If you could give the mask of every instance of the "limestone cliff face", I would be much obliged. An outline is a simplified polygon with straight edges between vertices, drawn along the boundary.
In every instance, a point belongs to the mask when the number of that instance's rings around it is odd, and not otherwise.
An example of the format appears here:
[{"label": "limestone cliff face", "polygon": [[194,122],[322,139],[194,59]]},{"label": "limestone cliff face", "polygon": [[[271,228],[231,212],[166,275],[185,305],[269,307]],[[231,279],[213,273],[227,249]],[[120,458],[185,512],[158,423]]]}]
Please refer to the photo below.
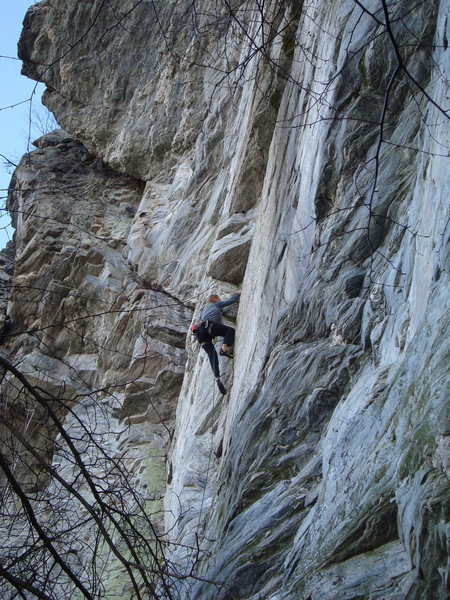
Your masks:
[{"label": "limestone cliff face", "polygon": [[[26,75],[46,82],[45,102],[65,130],[44,137],[16,171],[9,202],[16,224],[15,272],[8,310],[12,328],[2,347],[34,382],[54,393],[64,384],[66,394],[84,398],[87,414],[94,389],[117,428],[113,452],[127,448],[135,458],[136,485],[165,500],[158,527],[173,544],[169,557],[182,571],[200,579],[179,580],[175,592],[185,600],[285,600],[443,598],[447,595],[449,438],[446,376],[448,361],[448,106],[448,2],[324,2],[247,2],[231,8],[216,2],[73,2],[44,0],[29,9],[19,47]],[[229,394],[219,396],[205,355],[186,334],[209,293],[229,294],[243,288],[236,319],[237,337],[234,361],[220,363]]]}]

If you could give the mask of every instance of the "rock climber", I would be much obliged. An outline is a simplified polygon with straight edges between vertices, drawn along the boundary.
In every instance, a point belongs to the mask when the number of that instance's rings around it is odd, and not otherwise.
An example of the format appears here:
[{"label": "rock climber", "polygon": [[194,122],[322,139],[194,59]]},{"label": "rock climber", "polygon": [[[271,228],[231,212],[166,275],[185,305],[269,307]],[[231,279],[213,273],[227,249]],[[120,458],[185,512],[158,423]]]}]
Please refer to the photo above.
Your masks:
[{"label": "rock climber", "polygon": [[223,342],[219,354],[229,358],[233,358],[229,351],[234,342],[235,334],[234,328],[225,325],[221,322],[222,310],[226,307],[238,301],[242,292],[240,290],[227,300],[221,301],[219,296],[215,294],[209,296],[207,305],[203,309],[200,314],[200,320],[196,333],[198,341],[207,354],[218,386],[221,393],[225,394],[226,390],[220,378],[219,362],[216,350],[212,340],[217,336],[223,337]]}]

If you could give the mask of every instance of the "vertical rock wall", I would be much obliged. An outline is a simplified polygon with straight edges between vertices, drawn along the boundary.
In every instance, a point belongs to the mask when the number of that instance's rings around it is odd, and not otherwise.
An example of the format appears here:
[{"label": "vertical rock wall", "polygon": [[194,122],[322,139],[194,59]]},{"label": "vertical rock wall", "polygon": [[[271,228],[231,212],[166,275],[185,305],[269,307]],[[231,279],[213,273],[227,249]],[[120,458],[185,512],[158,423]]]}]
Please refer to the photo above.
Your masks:
[{"label": "vertical rock wall", "polygon": [[[45,101],[66,131],[46,137],[16,174],[10,204],[16,216],[16,268],[9,310],[15,334],[3,344],[29,377],[53,390],[63,381],[74,396],[100,389],[107,410],[122,426],[118,447],[127,446],[136,458],[136,481],[153,496],[164,495],[165,531],[173,546],[169,557],[180,569],[201,579],[177,579],[173,592],[183,599],[283,600],[445,598],[448,584],[448,406],[446,393],[448,354],[447,204],[448,200],[448,3],[322,2],[266,2],[262,12],[250,1],[231,9],[216,3],[72,2],[38,2],[28,13],[20,45],[25,73],[46,83]],[[216,390],[206,357],[185,335],[209,292],[228,294],[243,287],[238,313],[230,316],[238,331],[234,362],[220,363],[229,393],[223,399]]]}]

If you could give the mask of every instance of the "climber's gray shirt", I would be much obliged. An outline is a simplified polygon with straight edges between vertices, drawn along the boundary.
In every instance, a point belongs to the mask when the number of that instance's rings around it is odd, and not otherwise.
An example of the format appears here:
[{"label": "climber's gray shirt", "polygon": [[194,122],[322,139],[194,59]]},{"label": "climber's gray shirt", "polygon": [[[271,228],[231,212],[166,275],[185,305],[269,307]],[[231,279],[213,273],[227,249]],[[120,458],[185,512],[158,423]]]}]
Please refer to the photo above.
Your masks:
[{"label": "climber's gray shirt", "polygon": [[221,323],[221,317],[223,308],[236,302],[240,298],[240,293],[237,293],[227,300],[208,304],[200,313],[200,318],[203,322],[208,320],[217,323]]}]

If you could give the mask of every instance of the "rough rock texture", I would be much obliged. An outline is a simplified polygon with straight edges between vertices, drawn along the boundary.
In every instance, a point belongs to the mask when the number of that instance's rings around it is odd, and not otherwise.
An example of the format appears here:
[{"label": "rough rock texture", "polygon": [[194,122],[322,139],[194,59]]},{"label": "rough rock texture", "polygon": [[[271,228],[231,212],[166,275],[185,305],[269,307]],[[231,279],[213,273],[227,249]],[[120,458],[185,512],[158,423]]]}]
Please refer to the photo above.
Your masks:
[{"label": "rough rock texture", "polygon": [[11,276],[13,275],[14,269],[14,244],[11,240],[4,249],[0,253],[0,330],[4,335],[9,328],[9,320],[7,317],[7,306],[10,293]]},{"label": "rough rock texture", "polygon": [[[44,138],[17,170],[10,201],[17,231],[14,285],[9,307],[13,335],[2,346],[33,382],[45,380],[49,391],[65,384],[76,394],[100,388],[113,417],[131,424],[119,434],[146,468],[135,472],[138,484],[153,481],[152,493],[164,494],[165,529],[174,546],[170,557],[184,573],[194,573],[204,580],[179,580],[175,591],[185,600],[445,599],[448,589],[449,490],[448,367],[448,113],[448,1],[386,3],[378,2],[266,2],[262,13],[252,1],[227,10],[216,2],[73,2],[44,0],[29,9],[20,44],[25,73],[46,83],[45,101],[65,130]],[[243,289],[238,313],[235,361],[221,365],[229,392],[224,399],[217,394],[205,355],[183,337],[210,290],[225,294]]]}]

